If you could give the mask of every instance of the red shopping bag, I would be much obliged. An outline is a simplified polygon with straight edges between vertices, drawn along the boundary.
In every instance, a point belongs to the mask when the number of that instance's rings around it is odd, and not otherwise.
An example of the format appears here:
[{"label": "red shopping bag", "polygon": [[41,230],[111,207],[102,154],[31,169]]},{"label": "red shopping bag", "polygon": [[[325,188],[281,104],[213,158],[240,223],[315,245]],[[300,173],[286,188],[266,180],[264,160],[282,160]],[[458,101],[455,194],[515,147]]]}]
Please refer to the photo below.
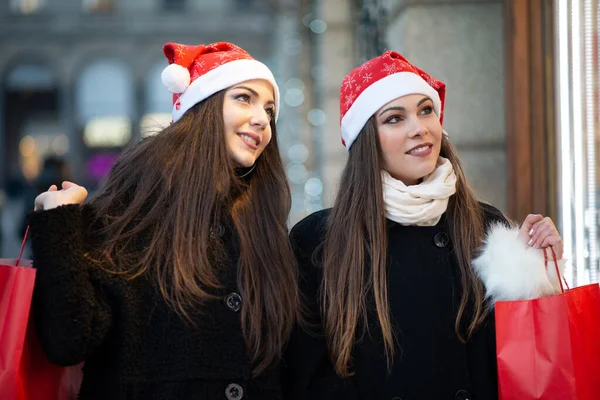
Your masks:
[{"label": "red shopping bag", "polygon": [[[561,283],[562,294],[532,300],[518,301],[498,301],[495,305],[497,356],[499,392],[499,400],[600,400],[600,287],[597,283],[572,289],[564,290]],[[555,267],[560,280],[560,275],[555,256],[553,251]]]},{"label": "red shopping bag", "polygon": [[24,239],[19,259],[0,259],[0,392],[2,400],[67,400],[76,398],[82,378],[81,366],[67,367],[56,366],[47,359],[37,337],[30,314],[30,310],[36,271],[31,266],[31,261],[20,259],[26,238]]}]

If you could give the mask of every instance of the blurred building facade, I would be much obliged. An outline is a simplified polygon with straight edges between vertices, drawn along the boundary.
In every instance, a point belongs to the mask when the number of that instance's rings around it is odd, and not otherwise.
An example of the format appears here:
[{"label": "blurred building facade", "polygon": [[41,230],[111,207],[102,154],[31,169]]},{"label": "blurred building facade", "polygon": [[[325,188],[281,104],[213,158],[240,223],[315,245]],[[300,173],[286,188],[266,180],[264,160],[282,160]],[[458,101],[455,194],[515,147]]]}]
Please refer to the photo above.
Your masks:
[{"label": "blurred building facade", "polygon": [[[339,139],[339,86],[345,74],[357,64],[387,49],[395,50],[448,85],[445,127],[457,148],[468,178],[480,198],[497,206],[510,217],[520,221],[529,211],[552,216],[564,237],[567,257],[571,260],[570,280],[582,282],[598,279],[599,243],[596,191],[600,184],[597,173],[600,104],[598,43],[600,12],[597,0],[105,0],[9,0],[0,4],[0,187],[11,195],[21,183],[34,180],[45,156],[55,154],[68,160],[75,180],[92,188],[97,186],[122,148],[163,126],[169,120],[170,96],[160,83],[160,73],[166,64],[161,49],[164,42],[203,43],[222,40],[236,42],[272,68],[282,90],[282,109],[278,126],[283,156],[292,189],[293,203],[290,225],[311,212],[331,205],[347,155]],[[15,245],[5,245],[3,255]]]},{"label": "blurred building facade", "polygon": [[229,0],[220,1],[158,0],[11,0],[0,5],[0,40],[3,51],[0,60],[3,94],[0,108],[2,123],[0,134],[3,155],[0,172],[0,183],[5,185],[7,180],[20,175],[31,181],[39,172],[41,160],[47,155],[64,156],[72,164],[76,179],[87,185],[95,185],[100,180],[114,156],[126,145],[167,122],[170,109],[170,96],[160,81],[160,74],[166,63],[162,53],[162,45],[168,41],[191,44],[218,41],[231,41],[241,45],[257,58],[275,64],[278,28],[272,17],[274,6],[265,2]]}]

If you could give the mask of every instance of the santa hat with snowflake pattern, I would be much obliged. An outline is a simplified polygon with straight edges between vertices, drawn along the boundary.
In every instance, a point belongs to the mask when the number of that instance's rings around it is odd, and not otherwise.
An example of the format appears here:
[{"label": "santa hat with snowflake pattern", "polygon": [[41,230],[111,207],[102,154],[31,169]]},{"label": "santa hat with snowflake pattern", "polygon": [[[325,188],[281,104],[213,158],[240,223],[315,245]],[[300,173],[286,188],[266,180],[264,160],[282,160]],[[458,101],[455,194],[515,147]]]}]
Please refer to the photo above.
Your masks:
[{"label": "santa hat with snowflake pattern", "polygon": [[168,43],[164,46],[163,50],[169,64],[163,71],[161,75],[162,82],[173,95],[173,103],[172,116],[174,122],[181,118],[185,112],[198,103],[219,91],[248,80],[263,79],[271,83],[274,91],[275,111],[275,120],[277,119],[279,107],[279,90],[272,73],[266,65],[254,59],[251,55],[241,48],[233,44],[225,42],[218,42],[213,44],[192,46],[174,43]]},{"label": "santa hat with snowflake pattern", "polygon": [[386,51],[381,55],[368,61],[351,71],[343,80],[340,91],[340,114],[343,146],[349,149],[370,117],[380,108],[396,98],[411,94],[422,94],[431,98],[434,105],[434,111],[442,124],[445,99],[446,85],[442,82],[435,79],[409,62],[406,58],[394,51]]}]

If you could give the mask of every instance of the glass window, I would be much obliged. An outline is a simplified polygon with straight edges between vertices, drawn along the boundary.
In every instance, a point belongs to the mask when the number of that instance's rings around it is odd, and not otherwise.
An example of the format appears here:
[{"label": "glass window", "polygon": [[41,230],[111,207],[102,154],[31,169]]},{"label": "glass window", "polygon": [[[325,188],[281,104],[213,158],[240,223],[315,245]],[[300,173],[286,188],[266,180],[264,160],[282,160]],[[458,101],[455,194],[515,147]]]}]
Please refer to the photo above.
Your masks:
[{"label": "glass window", "polygon": [[84,145],[85,177],[89,185],[98,185],[103,176],[107,174],[119,151],[132,140],[132,120],[134,116],[134,88],[133,79],[129,70],[125,64],[117,60],[101,60],[95,62],[84,69],[78,79],[75,92],[76,106],[76,119]]},{"label": "glass window", "polygon": [[56,78],[53,71],[49,68],[43,65],[35,64],[23,64],[14,68],[8,73],[6,81],[6,88],[9,90],[50,90],[56,88],[57,85]]},{"label": "glass window", "polygon": [[555,58],[557,75],[556,115],[559,150],[559,178],[560,198],[559,223],[563,236],[565,247],[565,256],[569,261],[566,273],[567,279],[575,286],[599,281],[599,226],[600,220],[598,216],[600,188],[600,175],[598,171],[600,164],[600,107],[598,37],[600,33],[600,9],[597,5],[597,0],[558,0],[554,3],[557,21]]},{"label": "glass window", "polygon": [[161,81],[161,74],[163,70],[168,64],[164,60],[154,64],[148,73],[146,81],[146,92],[144,114],[140,121],[140,132],[143,137],[156,134],[170,123],[171,119],[172,101],[173,96],[164,86]]},{"label": "glass window", "polygon": [[123,62],[116,60],[101,60],[93,63],[85,68],[79,76],[76,87],[77,118],[80,124],[85,124],[95,118],[107,116],[123,116],[129,119],[133,117],[134,91],[132,76],[128,68]]},{"label": "glass window", "polygon": [[33,182],[40,172],[44,158],[51,156],[65,156],[69,149],[69,139],[65,133],[59,117],[59,102],[58,83],[54,71],[46,65],[41,64],[25,63],[14,67],[6,73],[4,97],[6,102],[5,114],[10,115],[4,122],[6,131],[4,155],[9,164],[20,167],[24,178]]}]

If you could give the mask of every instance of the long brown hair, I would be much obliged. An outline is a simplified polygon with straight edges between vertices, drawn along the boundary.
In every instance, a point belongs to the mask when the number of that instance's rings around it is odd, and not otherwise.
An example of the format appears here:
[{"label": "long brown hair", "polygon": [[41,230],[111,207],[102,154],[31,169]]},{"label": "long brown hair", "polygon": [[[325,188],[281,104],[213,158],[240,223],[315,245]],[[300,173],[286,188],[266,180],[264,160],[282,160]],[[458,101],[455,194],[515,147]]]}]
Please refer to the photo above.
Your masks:
[{"label": "long brown hair", "polygon": [[[215,246],[215,240],[210,238],[211,230],[226,213],[230,215],[239,238],[240,251],[237,281],[244,299],[242,310],[242,327],[249,354],[254,363],[254,373],[259,374],[278,358],[296,320],[298,297],[293,253],[287,235],[287,219],[291,204],[290,191],[279,151],[275,124],[271,121],[272,139],[257,161],[249,179],[241,179],[236,176],[236,168],[228,153],[224,136],[223,102],[224,90],[195,105],[180,119],[155,136],[143,140],[123,153],[113,166],[107,181],[90,203],[97,217],[95,225],[103,227],[101,244],[98,259],[108,261],[113,271],[131,279],[147,272],[154,275],[164,299],[183,317],[189,318],[189,310],[202,306],[203,301],[214,297],[214,290],[220,287],[215,260],[220,260],[223,244]],[[141,238],[148,238],[142,251],[133,244]]]},{"label": "long brown hair", "polygon": [[[367,123],[350,149],[347,163],[343,171],[335,204],[329,216],[323,252],[323,271],[324,277],[321,289],[322,310],[332,363],[339,376],[349,376],[353,374],[352,353],[355,342],[364,334],[367,327],[367,306],[370,296],[374,296],[376,312],[383,336],[387,366],[391,367],[395,351],[395,335],[392,327],[388,302],[387,265],[387,242],[385,208],[383,197],[381,173],[383,168],[382,155],[375,120],[373,116]],[[479,204],[468,184],[454,147],[443,135],[440,155],[451,161],[457,178],[456,193],[449,201],[447,214],[454,251],[461,271],[462,295],[455,326],[456,332],[462,340],[469,337],[485,319],[484,296],[483,284],[474,274],[471,268],[471,259],[483,238],[483,215]],[[472,306],[472,314],[465,333],[462,328],[467,308],[470,312]],[[368,272],[366,265],[372,266]]]}]

